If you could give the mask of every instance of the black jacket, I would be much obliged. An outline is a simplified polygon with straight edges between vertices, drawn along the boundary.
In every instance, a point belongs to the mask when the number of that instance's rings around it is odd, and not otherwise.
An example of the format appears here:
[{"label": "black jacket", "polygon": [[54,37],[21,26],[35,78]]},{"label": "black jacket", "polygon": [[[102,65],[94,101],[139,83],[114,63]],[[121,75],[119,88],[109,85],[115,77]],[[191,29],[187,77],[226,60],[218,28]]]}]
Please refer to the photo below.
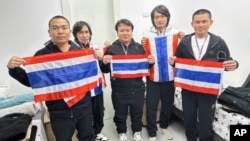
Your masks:
[{"label": "black jacket", "polygon": [[[210,35],[210,39],[208,45],[206,53],[204,55],[201,60],[218,61],[222,62],[223,61],[228,60],[232,60],[232,58],[230,55],[229,49],[228,48],[225,42],[222,38],[211,33],[207,33]],[[195,59],[193,49],[192,51],[191,39],[194,34],[194,33],[187,35],[182,39],[177,48],[176,53],[176,57],[178,58]],[[222,58],[226,58],[224,60],[220,59]],[[220,53],[223,52],[222,54]]]},{"label": "black jacket", "polygon": [[[111,77],[111,87],[113,92],[118,93],[122,95],[136,94],[136,90],[140,89],[145,88],[145,85],[142,79],[142,77],[134,78],[117,78]],[[105,54],[106,55],[126,55],[125,51],[124,51],[123,47],[126,47],[118,40],[116,40],[107,50]],[[132,38],[132,40],[131,42],[127,48],[127,54],[145,54],[145,51],[142,45],[138,43],[136,43]],[[109,72],[110,72],[110,63],[106,65],[102,64],[101,67],[102,71],[106,73]]]},{"label": "black jacket", "polygon": [[[76,104],[70,108],[67,106],[63,99],[62,100],[46,101],[46,105],[50,114],[55,114],[60,116],[73,117],[83,112],[83,107],[86,107],[90,102],[90,94],[87,94],[83,99]],[[30,87],[30,84],[28,79],[27,74],[23,68],[19,67],[13,69],[9,69],[9,74],[15,79],[24,85]],[[60,52],[62,51],[55,45],[51,42],[47,44],[46,45],[46,46],[35,53],[35,56],[49,54]],[[69,42],[69,43],[71,46],[69,50],[76,50],[80,49],[77,45],[70,41]]]}]

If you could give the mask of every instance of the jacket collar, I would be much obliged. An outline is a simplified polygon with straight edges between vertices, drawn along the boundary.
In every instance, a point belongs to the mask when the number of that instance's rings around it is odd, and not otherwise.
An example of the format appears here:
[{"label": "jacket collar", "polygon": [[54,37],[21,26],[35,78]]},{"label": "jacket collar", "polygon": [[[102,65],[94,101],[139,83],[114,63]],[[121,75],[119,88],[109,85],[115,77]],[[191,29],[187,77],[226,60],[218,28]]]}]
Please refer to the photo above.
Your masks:
[{"label": "jacket collar", "polygon": [[[183,42],[186,46],[189,53],[193,56],[194,56],[194,53],[192,48],[191,39],[193,35],[194,37],[195,33],[192,33],[186,36],[182,39]],[[209,32],[207,33],[211,36],[210,37],[208,45],[207,50],[210,50],[216,46],[216,44],[218,44],[220,39],[221,39],[220,37],[213,34]],[[208,52],[206,52],[203,57],[206,57],[207,53]]]}]

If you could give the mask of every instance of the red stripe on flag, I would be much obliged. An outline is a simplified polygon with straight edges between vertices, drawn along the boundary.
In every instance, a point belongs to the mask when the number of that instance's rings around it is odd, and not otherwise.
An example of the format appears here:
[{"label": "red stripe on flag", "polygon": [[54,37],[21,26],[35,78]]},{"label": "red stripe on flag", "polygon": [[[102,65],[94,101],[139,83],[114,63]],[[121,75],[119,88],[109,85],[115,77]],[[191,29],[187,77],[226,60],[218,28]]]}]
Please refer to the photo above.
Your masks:
[{"label": "red stripe on flag", "polygon": [[31,65],[29,64],[43,63],[51,61],[55,61],[68,59],[72,58],[81,57],[86,55],[90,55],[94,53],[94,51],[91,47],[90,49],[85,49],[75,50],[67,52],[62,52],[50,54],[41,55],[30,57],[22,58],[25,59],[25,63],[24,65],[26,64]]},{"label": "red stripe on flag", "polygon": [[104,73],[102,73],[103,80],[102,84],[103,82],[104,84],[105,89],[107,85]]},{"label": "red stripe on flag", "polygon": [[201,87],[190,85],[189,85],[182,83],[178,82],[174,82],[175,86],[176,87],[180,87],[184,89],[186,89],[191,91],[200,92],[198,93],[202,92],[207,94],[218,95],[219,93],[219,89],[209,88]]},{"label": "red stripe on flag", "polygon": [[77,103],[84,98],[87,94],[87,92],[83,92],[85,93],[78,95],[66,102],[66,104],[69,106],[67,107],[72,107],[73,105]]},{"label": "red stripe on flag", "polygon": [[151,67],[149,72],[150,72],[149,78],[151,79],[149,80],[155,80],[154,76],[155,72],[155,71],[154,67]]},{"label": "red stripe on flag", "polygon": [[146,54],[151,55],[151,51],[149,38],[146,38],[145,48]]},{"label": "red stripe on flag", "polygon": [[174,34],[173,37],[173,54],[175,54],[178,44],[179,40],[179,35],[178,34]]},{"label": "red stripe on flag", "polygon": [[115,74],[114,72],[113,77],[120,78],[132,78],[141,77],[148,76],[148,73],[143,73],[129,74]]},{"label": "red stripe on flag", "polygon": [[75,96],[83,93],[84,92],[88,91],[95,88],[97,86],[97,82],[96,81],[76,88],[63,91],[55,92],[53,93],[39,94],[40,95],[34,94],[34,98],[35,102],[49,101],[54,100],[65,99],[63,98]]},{"label": "red stripe on flag", "polygon": [[105,46],[107,47],[103,47],[103,54],[105,54],[109,47],[110,46]]},{"label": "red stripe on flag", "polygon": [[216,68],[215,67],[219,68],[223,68],[223,63],[221,62],[208,61],[202,60],[184,59],[182,58],[178,58],[177,57],[176,62],[179,63],[187,65],[193,65],[191,66],[195,65],[205,67],[212,67]]}]

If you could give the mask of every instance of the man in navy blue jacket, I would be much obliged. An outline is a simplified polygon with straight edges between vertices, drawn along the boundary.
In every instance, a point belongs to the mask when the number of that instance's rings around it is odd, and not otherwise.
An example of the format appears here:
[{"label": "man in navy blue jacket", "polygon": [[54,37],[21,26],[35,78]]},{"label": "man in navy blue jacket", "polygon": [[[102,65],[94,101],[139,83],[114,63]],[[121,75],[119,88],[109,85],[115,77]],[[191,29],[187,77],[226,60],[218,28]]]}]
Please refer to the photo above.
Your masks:
[{"label": "man in navy blue jacket", "polygon": [[[53,132],[55,136],[57,141],[70,141],[74,133],[75,129],[78,131],[77,138],[78,136],[79,141],[94,141],[94,136],[95,138],[94,132],[92,126],[92,118],[91,97],[89,91],[88,94],[72,107],[68,107],[63,99],[59,100],[50,101],[46,101],[46,105],[48,109],[50,116],[50,120]],[[44,48],[38,50],[35,54],[35,56],[55,53],[62,52],[66,52],[72,50],[76,50],[81,49],[77,45],[70,41],[71,31],[69,21],[65,17],[61,16],[55,16],[50,19],[49,24],[49,29],[48,31],[52,42],[47,43]],[[28,79],[27,74],[24,69],[19,66],[24,65],[24,61],[21,57],[13,56],[9,61],[7,66],[9,70],[9,74],[15,79],[24,85],[30,87],[30,84]]]},{"label": "man in navy blue jacket", "polygon": [[[193,13],[192,20],[192,25],[195,32],[184,37],[179,44],[176,52],[176,56],[170,57],[169,62],[172,65],[174,65],[176,57],[178,58],[182,58],[198,60],[205,60],[219,62],[223,62],[223,67],[224,65],[226,71],[231,71],[235,70],[238,66],[237,61],[232,59],[228,48],[224,40],[220,37],[208,32],[209,28],[213,22],[210,10],[200,9]],[[197,141],[198,136],[200,141],[213,141],[213,134],[212,123],[214,118],[215,106],[217,95],[215,95],[204,93],[200,93],[184,89],[182,89],[182,99],[184,118],[185,134],[186,132],[187,141]],[[197,115],[199,120],[198,124],[199,128],[199,134],[196,126],[197,122]]]}]

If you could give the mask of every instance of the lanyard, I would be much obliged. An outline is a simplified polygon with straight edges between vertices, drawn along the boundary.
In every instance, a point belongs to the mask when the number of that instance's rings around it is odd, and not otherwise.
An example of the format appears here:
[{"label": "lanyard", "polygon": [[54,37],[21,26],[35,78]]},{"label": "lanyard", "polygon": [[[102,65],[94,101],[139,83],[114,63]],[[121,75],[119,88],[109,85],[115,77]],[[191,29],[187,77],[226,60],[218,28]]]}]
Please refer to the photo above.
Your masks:
[{"label": "lanyard", "polygon": [[128,47],[125,46],[121,43],[123,50],[125,55],[127,55],[127,53]]},{"label": "lanyard", "polygon": [[201,47],[199,46],[196,35],[195,37],[196,45],[198,49],[199,53],[199,58],[201,58],[201,55],[206,41],[208,36],[206,36],[206,37],[201,46]]},{"label": "lanyard", "polygon": [[166,33],[166,28],[165,30],[161,32],[157,31],[157,36],[165,35]]}]

